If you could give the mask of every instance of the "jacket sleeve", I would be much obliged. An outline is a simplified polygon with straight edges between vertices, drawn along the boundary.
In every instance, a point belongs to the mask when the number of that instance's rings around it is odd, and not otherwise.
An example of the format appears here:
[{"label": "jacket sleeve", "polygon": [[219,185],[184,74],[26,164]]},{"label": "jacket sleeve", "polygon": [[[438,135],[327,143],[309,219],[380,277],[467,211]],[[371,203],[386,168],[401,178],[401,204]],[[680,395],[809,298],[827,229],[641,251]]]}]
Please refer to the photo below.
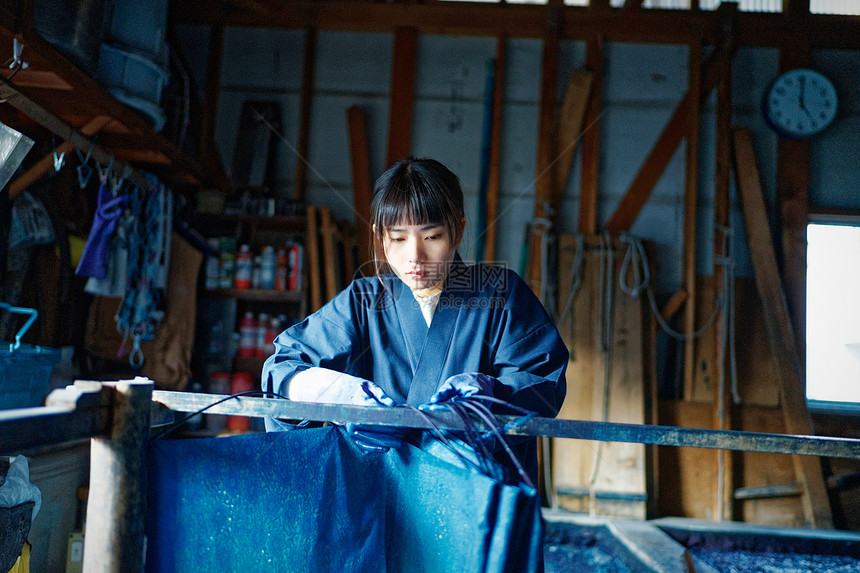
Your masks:
[{"label": "jacket sleeve", "polygon": [[301,322],[287,329],[276,337],[274,341],[275,352],[264,363],[261,376],[262,390],[286,397],[288,382],[295,373],[313,366],[326,368],[349,374],[356,374],[356,351],[358,336],[353,315],[350,294],[348,289],[339,294],[318,311],[308,316]]},{"label": "jacket sleeve", "polygon": [[507,314],[505,326],[500,337],[494,360],[495,375],[503,387],[497,392],[497,397],[546,417],[555,417],[562,406],[566,393],[565,373],[570,355],[558,331],[538,299],[522,279],[512,273],[510,291],[505,310]]}]

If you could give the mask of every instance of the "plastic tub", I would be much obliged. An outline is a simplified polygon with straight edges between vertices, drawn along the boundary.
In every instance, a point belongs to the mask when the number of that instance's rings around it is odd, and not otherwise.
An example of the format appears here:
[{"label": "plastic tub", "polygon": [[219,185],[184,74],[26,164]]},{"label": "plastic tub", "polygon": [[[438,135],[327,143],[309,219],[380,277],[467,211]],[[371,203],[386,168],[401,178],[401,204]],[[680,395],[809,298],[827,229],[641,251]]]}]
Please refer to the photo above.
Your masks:
[{"label": "plastic tub", "polygon": [[99,57],[99,79],[103,86],[112,92],[117,89],[122,90],[128,96],[141,99],[156,105],[160,104],[162,92],[168,80],[168,71],[151,59],[137,52],[108,44],[102,44]]},{"label": "plastic tub", "polygon": [[109,43],[131,49],[145,55],[163,65],[167,63],[168,52],[165,40],[168,20],[168,0],[105,0],[104,40]]},{"label": "plastic tub", "polygon": [[49,43],[54,46],[77,66],[90,75],[95,75],[101,40],[105,4],[104,0],[41,0],[33,3],[33,25],[36,32]]},{"label": "plastic tub", "polygon": [[0,409],[21,408],[39,406],[47,393],[53,368],[60,359],[61,353],[58,349],[22,344],[21,339],[28,328],[35,320],[38,314],[34,309],[16,307],[0,302],[0,309],[14,313],[31,315],[18,332],[14,342],[0,345]]}]

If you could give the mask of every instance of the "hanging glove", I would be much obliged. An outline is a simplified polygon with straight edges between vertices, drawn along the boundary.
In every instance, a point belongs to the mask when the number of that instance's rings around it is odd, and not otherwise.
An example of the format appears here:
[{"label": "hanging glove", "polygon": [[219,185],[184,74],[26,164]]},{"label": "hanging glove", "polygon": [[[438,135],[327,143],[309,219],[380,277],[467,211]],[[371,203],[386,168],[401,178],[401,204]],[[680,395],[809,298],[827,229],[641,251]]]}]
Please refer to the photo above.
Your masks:
[{"label": "hanging glove", "polygon": [[347,374],[324,368],[313,367],[297,373],[290,379],[288,387],[288,396],[290,400],[307,402],[328,403],[368,406],[395,406],[394,400],[385,394],[379,386],[367,380]]},{"label": "hanging glove", "polygon": [[129,201],[129,197],[125,195],[112,198],[110,192],[106,190],[106,184],[102,184],[99,189],[98,204],[90,232],[77,268],[75,273],[80,276],[86,276],[104,279],[107,273],[107,263],[110,241],[124,207]]}]

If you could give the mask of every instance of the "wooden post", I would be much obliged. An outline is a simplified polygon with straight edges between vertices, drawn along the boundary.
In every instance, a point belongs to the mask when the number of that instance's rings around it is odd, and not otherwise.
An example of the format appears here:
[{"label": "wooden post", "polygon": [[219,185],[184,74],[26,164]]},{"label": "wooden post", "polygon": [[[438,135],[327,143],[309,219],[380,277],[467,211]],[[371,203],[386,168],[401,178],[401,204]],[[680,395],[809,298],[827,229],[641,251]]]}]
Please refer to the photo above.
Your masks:
[{"label": "wooden post", "polygon": [[582,155],[582,166],[580,192],[579,227],[579,232],[586,235],[593,235],[597,233],[597,209],[599,161],[599,144],[602,82],[603,76],[603,36],[595,33],[587,42],[586,68],[592,75],[592,81],[591,92],[585,118],[585,125],[581,143]]},{"label": "wooden post", "polygon": [[[684,399],[692,399],[696,365],[695,356],[696,338],[693,336],[696,330],[697,295],[696,290],[696,261],[697,239],[696,224],[697,220],[699,125],[700,106],[701,97],[689,97],[688,102],[686,130],[686,161],[683,230],[683,279],[688,301],[684,308],[684,332],[687,337],[684,344]],[[701,56],[702,50],[701,41],[697,41],[689,45],[688,68],[689,72],[688,87],[688,94],[699,94],[701,90]]]},{"label": "wooden post", "polygon": [[[716,123],[716,158],[713,246],[715,261],[728,255],[722,249],[726,242],[730,210],[731,144],[731,58],[725,54],[718,67],[721,73],[717,88]],[[727,334],[722,319],[715,323],[715,343],[712,362],[714,377],[718,382],[713,385],[713,428],[718,429],[731,429],[731,394],[726,377],[726,347],[724,343]],[[713,514],[719,520],[731,520],[733,515],[733,457],[731,451],[717,450],[717,464],[721,469]],[[714,288],[720,289],[726,274],[725,265],[716,263],[713,270]],[[735,310],[724,305],[721,310],[721,315]],[[727,300],[733,293],[722,291],[722,299]],[[728,288],[735,288],[732,282]]]},{"label": "wooden post", "polygon": [[113,421],[109,436],[105,438],[93,438],[91,442],[91,467],[84,550],[83,570],[88,572],[115,573],[138,572],[143,570],[146,503],[146,470],[145,455],[149,432],[153,385],[152,381],[139,377],[135,379],[104,384],[111,394]]},{"label": "wooden post", "polygon": [[311,312],[318,310],[322,305],[321,273],[319,262],[319,239],[316,207],[312,205],[308,205],[306,214],[307,222],[307,251],[310,305]]},{"label": "wooden post", "polygon": [[337,268],[337,260],[335,246],[335,239],[336,227],[333,223],[329,207],[320,207],[320,227],[323,250],[324,275],[326,300],[331,300],[338,293]]},{"label": "wooden post", "polygon": [[295,176],[294,199],[300,203],[305,201],[305,193],[307,174],[311,111],[313,100],[314,70],[316,46],[316,30],[312,28],[307,28],[305,36],[300,107],[300,113]]},{"label": "wooden post", "polygon": [[[199,144],[201,161],[215,172],[220,172],[223,168],[215,141],[215,131],[218,113],[224,40],[224,29],[222,25],[212,26],[210,33],[206,79],[204,87],[204,101]],[[217,166],[214,170],[211,166]]]},{"label": "wooden post", "polygon": [[359,261],[361,274],[373,275],[372,267],[366,263],[372,262],[371,241],[371,216],[370,207],[372,199],[372,190],[366,118],[363,108],[356,106],[351,106],[347,111],[347,117],[352,167],[353,199],[353,210],[355,214],[355,225],[357,237]]},{"label": "wooden post", "polygon": [[478,256],[483,255],[483,261],[494,261],[496,253],[497,224],[500,173],[501,133],[503,110],[504,69],[506,56],[505,47],[505,37],[499,37],[497,41],[494,74],[493,106],[490,143],[490,155],[486,199],[486,235],[484,253],[479,253]]},{"label": "wooden post", "polygon": [[395,31],[393,64],[390,101],[387,161],[387,166],[391,166],[397,161],[410,155],[412,125],[414,101],[414,90],[418,37],[418,30],[414,27],[398,27]]},{"label": "wooden post", "polygon": [[[805,365],[805,330],[807,250],[808,198],[810,175],[809,161],[810,153],[808,140],[794,140],[779,137],[777,145],[777,175],[778,218],[781,228],[780,244],[782,255],[782,267],[787,301],[801,363]],[[780,70],[809,66],[809,55],[804,38],[796,38],[796,42],[780,50]]]},{"label": "wooden post", "polygon": [[[560,29],[560,10],[556,8],[548,10],[547,32],[544,39],[542,65],[536,173],[534,191],[535,195],[534,214],[535,219],[551,219],[553,214],[548,211],[547,205],[551,198],[551,191],[554,187],[555,170],[552,165],[555,158],[555,114],[558,71],[558,56]],[[541,281],[541,270],[546,261],[542,261],[541,234],[549,231],[549,224],[536,221],[532,226],[532,234],[526,238],[529,245],[527,280],[533,291],[540,297],[542,288]]]},{"label": "wooden post", "polygon": [[[735,155],[735,167],[746,231],[758,291],[762,301],[764,320],[769,343],[775,359],[775,369],[780,387],[781,404],[786,430],[790,434],[812,435],[812,425],[806,406],[802,371],[787,305],[781,282],[754,154],[750,132],[745,129],[736,129],[733,135]],[[795,455],[792,458],[798,479],[802,482],[804,512],[810,527],[833,529],[831,508],[819,458]]]}]

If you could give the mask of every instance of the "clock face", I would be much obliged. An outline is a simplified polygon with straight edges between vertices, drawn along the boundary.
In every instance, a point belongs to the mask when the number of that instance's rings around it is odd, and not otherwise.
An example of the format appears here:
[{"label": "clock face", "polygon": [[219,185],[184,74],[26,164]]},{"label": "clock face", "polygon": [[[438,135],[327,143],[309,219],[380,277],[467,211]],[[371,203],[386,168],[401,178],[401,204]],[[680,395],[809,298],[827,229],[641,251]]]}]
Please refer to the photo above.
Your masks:
[{"label": "clock face", "polygon": [[783,136],[796,139],[810,137],[823,131],[834,119],[837,111],[837,95],[833,85],[825,76],[813,70],[800,68],[787,71],[776,78],[767,91],[763,104],[765,116],[770,126]]}]

